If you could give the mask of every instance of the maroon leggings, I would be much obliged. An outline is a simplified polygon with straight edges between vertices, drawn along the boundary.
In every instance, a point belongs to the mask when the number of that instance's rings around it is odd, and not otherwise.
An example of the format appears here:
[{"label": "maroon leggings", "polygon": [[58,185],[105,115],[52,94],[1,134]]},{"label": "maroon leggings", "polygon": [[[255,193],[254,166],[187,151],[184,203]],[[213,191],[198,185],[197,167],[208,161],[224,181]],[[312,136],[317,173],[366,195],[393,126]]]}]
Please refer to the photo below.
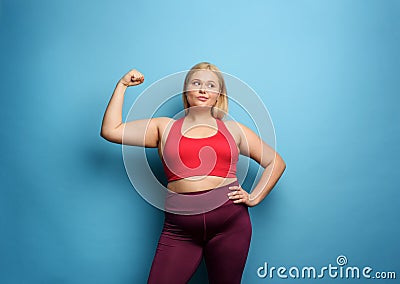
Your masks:
[{"label": "maroon leggings", "polygon": [[[220,206],[208,212],[190,215],[185,215],[166,212],[163,229],[158,244],[148,280],[149,284],[155,283],[159,284],[166,283],[179,284],[187,283],[195,272],[204,256],[210,284],[216,283],[221,284],[227,283],[231,284],[240,283],[247,257],[252,233],[252,228],[247,206],[241,203],[236,204],[226,196],[226,201]],[[206,192],[210,193],[217,190],[226,194],[230,192],[229,186],[238,185],[238,181]],[[187,193],[184,194],[198,195],[207,191]]]}]

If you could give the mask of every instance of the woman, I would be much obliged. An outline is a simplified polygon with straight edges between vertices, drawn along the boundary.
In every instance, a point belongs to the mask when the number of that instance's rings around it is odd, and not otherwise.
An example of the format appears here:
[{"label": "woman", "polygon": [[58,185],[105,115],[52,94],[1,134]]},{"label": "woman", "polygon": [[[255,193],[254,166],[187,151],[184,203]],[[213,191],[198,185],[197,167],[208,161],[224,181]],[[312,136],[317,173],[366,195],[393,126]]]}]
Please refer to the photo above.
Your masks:
[{"label": "woman", "polygon": [[[136,70],[131,70],[120,79],[105,112],[101,130],[101,136],[111,142],[124,144],[148,147],[157,147],[168,179],[167,189],[178,196],[189,196],[194,200],[205,194],[212,199],[225,197],[219,206],[201,211],[196,208],[189,214],[179,214],[179,207],[187,204],[166,201],[165,220],[147,283],[187,283],[196,270],[204,255],[210,283],[240,283],[248,253],[252,231],[248,208],[257,205],[267,196],[281,176],[286,166],[280,155],[258,137],[252,130],[237,122],[222,120],[228,109],[228,99],[223,75],[216,66],[205,62],[193,66],[186,76],[182,95],[186,116],[176,120],[166,117],[159,117],[122,123],[122,110],[124,94],[127,87],[139,85],[144,81],[143,75]],[[263,174],[251,193],[243,190],[237,180],[236,167],[239,153],[255,160],[264,168]]]}]

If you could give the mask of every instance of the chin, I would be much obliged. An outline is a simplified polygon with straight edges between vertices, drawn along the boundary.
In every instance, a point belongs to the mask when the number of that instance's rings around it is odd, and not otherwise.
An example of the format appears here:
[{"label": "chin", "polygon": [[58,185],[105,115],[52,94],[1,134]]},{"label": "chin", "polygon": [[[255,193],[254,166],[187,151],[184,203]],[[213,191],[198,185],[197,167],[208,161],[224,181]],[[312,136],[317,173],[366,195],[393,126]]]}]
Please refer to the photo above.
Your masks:
[{"label": "chin", "polygon": [[195,107],[208,108],[212,108],[212,106],[210,105],[198,104],[194,104],[192,105],[191,106],[191,107]]}]

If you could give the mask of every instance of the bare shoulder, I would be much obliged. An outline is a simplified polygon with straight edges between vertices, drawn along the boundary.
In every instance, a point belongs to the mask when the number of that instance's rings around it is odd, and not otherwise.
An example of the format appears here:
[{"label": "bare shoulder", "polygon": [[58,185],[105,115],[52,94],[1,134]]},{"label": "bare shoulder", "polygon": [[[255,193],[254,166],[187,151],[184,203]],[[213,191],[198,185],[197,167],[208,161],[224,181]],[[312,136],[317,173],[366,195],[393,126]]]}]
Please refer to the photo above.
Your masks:
[{"label": "bare shoulder", "polygon": [[155,126],[156,125],[158,130],[159,138],[163,137],[163,133],[164,135],[165,133],[170,131],[169,130],[172,125],[176,120],[172,118],[168,117],[157,117],[152,119],[154,119]]},{"label": "bare shoulder", "polygon": [[262,143],[262,142],[259,136],[251,129],[245,125],[239,122],[232,120],[227,120],[229,121],[224,121],[227,128],[230,132],[235,138],[235,140],[240,141],[241,147],[249,145],[247,144],[258,143]]},{"label": "bare shoulder", "polygon": [[242,124],[239,123],[239,122],[232,120],[222,120],[224,124],[230,133],[234,138],[238,145],[239,145],[244,136],[243,135]]},{"label": "bare shoulder", "polygon": [[156,117],[151,119],[155,122],[153,123],[155,123],[160,127],[165,127],[169,124],[175,121],[174,119],[167,117]]},{"label": "bare shoulder", "polygon": [[250,130],[250,129],[241,123],[233,120],[225,120],[223,121],[228,130],[232,133],[230,134],[240,135],[240,136],[244,135],[244,131],[246,131]]},{"label": "bare shoulder", "polygon": [[141,120],[148,123],[150,127],[154,127],[159,129],[164,127],[170,123],[171,119],[173,122],[173,119],[172,119],[168,117],[154,117],[147,119],[145,119]]},{"label": "bare shoulder", "polygon": [[232,132],[234,129],[238,127],[238,122],[237,122],[233,120],[222,120],[223,124],[224,123],[228,130]]}]

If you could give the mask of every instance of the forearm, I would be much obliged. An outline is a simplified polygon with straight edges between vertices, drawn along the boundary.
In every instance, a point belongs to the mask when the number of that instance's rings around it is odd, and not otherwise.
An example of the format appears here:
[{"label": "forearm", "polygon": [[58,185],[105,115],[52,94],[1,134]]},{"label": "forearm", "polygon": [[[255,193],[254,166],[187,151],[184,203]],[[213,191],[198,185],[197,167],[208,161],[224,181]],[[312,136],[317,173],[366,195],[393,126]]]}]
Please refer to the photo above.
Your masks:
[{"label": "forearm", "polygon": [[250,194],[250,201],[254,201],[255,205],[259,204],[272,190],[278,181],[285,170],[286,166],[282,158],[277,154],[274,163],[269,164],[264,170],[261,177],[259,181]]},{"label": "forearm", "polygon": [[122,124],[122,111],[124,99],[124,95],[127,87],[119,81],[116,86],[104,114],[101,130],[101,136],[106,137],[109,132],[115,129]]}]

